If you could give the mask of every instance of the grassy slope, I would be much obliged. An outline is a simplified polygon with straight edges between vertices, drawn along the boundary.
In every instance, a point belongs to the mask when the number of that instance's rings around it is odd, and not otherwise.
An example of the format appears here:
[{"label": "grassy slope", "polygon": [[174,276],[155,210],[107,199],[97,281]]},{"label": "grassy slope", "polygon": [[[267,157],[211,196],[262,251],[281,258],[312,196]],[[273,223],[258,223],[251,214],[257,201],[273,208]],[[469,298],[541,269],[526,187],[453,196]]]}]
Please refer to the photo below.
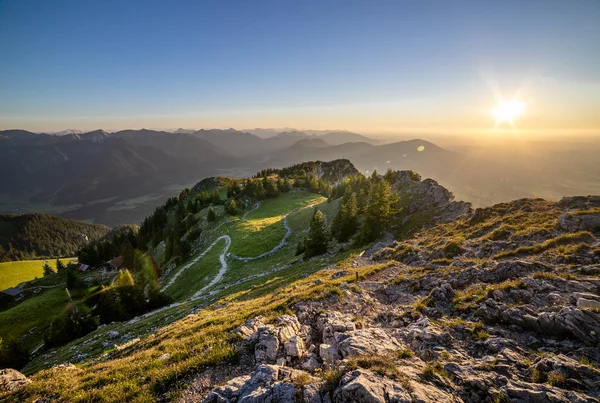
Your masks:
[{"label": "grassy slope", "polygon": [[[357,271],[362,277],[381,269],[385,265],[375,265],[349,269],[349,275],[336,279],[331,279],[331,272],[321,271],[294,281],[289,281],[284,285],[276,284],[276,279],[266,283],[260,290],[254,289],[239,292],[221,299],[219,305],[213,305],[145,337],[133,346],[114,353],[112,360],[88,365],[79,371],[44,370],[33,376],[33,382],[15,401],[32,401],[43,396],[51,396],[62,401],[78,402],[91,401],[119,402],[124,401],[153,402],[166,391],[176,395],[179,383],[186,374],[192,374],[208,366],[214,366],[237,358],[236,347],[229,331],[253,316],[263,315],[268,319],[286,312],[288,307],[299,301],[339,293],[338,285],[343,282],[353,282]],[[169,353],[171,358],[166,362],[157,358],[163,353]],[[323,259],[318,266],[328,263],[328,259]],[[339,263],[340,269],[344,268],[347,263]],[[317,262],[306,262],[307,267]]]},{"label": "grassy slope", "polygon": [[[101,344],[107,339],[106,333],[111,330],[118,331],[121,335],[128,334],[132,337],[153,335],[151,329],[160,328],[184,317],[209,303],[238,292],[243,292],[243,298],[255,298],[321,269],[347,256],[350,251],[334,256],[326,256],[305,262],[295,255],[296,243],[304,237],[313,213],[313,208],[300,208],[288,216],[288,223],[293,230],[286,246],[273,256],[245,263],[228,258],[229,268],[222,281],[207,291],[207,300],[188,301],[187,299],[211,280],[220,268],[218,257],[222,251],[225,243],[221,241],[199,261],[178,277],[171,287],[166,292],[178,300],[180,304],[131,323],[117,323],[108,325],[81,339],[75,341],[62,348],[47,353],[33,360],[23,371],[30,374],[54,364],[73,360],[73,356],[77,353],[97,355],[107,349]],[[275,199],[264,201],[259,209],[248,215],[248,222],[260,223],[271,218],[272,215],[280,216],[299,206],[306,206],[314,204],[328,216],[330,223],[338,203],[327,203],[326,199],[318,195],[307,193],[291,193],[281,195]],[[222,207],[216,208],[219,218],[215,223],[204,225],[203,240],[196,253],[201,253],[221,235],[229,234],[241,224],[241,215],[232,217],[223,213]],[[261,252],[260,245],[263,241],[263,234],[259,230],[254,237],[247,237],[236,242],[251,243],[250,250]],[[206,209],[198,213],[199,218],[206,216]],[[279,243],[280,239],[273,239],[272,247]],[[163,285],[177,271],[176,270],[164,280]],[[122,340],[115,340],[114,344],[121,344]],[[236,241],[233,234],[232,248]]]},{"label": "grassy slope", "polygon": [[[44,260],[27,260],[23,261],[5,262],[0,263],[0,290],[15,286],[23,282],[29,281],[43,276],[43,270]],[[56,259],[47,261],[56,270]],[[60,260],[66,264],[74,258],[65,258]]]}]

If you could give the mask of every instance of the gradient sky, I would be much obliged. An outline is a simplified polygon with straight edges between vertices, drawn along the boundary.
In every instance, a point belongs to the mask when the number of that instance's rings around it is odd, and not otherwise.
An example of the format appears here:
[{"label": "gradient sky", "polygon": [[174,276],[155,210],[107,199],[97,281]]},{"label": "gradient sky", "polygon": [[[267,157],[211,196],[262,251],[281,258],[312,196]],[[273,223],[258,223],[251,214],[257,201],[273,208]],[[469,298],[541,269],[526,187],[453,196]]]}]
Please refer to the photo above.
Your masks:
[{"label": "gradient sky", "polygon": [[41,132],[68,128],[117,130],[123,128],[284,127],[355,130],[373,134],[417,131],[468,132],[493,129],[494,120],[490,113],[500,96],[510,100],[516,96],[527,104],[526,113],[517,123],[519,131],[600,132],[600,0],[486,1],[182,1],[0,0],[0,129],[22,128]]}]

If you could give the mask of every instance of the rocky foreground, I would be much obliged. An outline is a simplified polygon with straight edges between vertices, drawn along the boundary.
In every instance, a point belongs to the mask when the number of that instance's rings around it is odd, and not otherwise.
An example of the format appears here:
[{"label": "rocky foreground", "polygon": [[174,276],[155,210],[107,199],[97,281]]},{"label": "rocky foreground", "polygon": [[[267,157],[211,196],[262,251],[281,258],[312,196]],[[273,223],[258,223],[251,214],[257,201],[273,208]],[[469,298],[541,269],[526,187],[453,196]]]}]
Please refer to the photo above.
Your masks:
[{"label": "rocky foreground", "polygon": [[[292,307],[294,314],[283,315],[270,322],[258,316],[233,331],[242,347],[239,365],[203,372],[185,390],[181,401],[228,402],[506,402],[597,402],[600,395],[600,289],[600,197],[562,199],[559,203],[536,200],[523,200],[478,210],[455,221],[427,229],[409,240],[381,250],[369,258],[356,258],[355,267],[375,261],[389,261],[388,266],[371,277],[340,285],[325,299],[300,302]],[[349,275],[331,268],[331,277]],[[212,390],[215,382],[222,384]]]}]

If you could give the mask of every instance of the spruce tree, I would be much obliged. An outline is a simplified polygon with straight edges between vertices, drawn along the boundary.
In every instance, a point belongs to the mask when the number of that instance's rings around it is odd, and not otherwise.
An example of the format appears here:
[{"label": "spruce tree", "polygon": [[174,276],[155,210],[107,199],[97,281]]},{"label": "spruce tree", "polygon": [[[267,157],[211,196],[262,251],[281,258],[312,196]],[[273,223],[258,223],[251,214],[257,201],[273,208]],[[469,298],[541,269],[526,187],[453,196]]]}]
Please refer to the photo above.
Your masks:
[{"label": "spruce tree", "polygon": [[358,227],[358,210],[356,194],[348,187],[332,225],[332,235],[341,242],[346,242],[354,235]]},{"label": "spruce tree", "polygon": [[56,266],[57,272],[60,272],[66,268],[65,264],[59,259],[57,259],[56,262]]},{"label": "spruce tree", "polygon": [[212,222],[216,221],[217,216],[215,210],[211,207],[210,207],[207,214],[207,218],[208,222]]},{"label": "spruce tree", "polygon": [[325,229],[325,223],[323,214],[318,210],[316,210],[311,221],[307,241],[306,239],[304,256],[305,260],[311,257],[323,254],[327,252],[327,243],[328,241]]},{"label": "spruce tree", "polygon": [[379,237],[388,226],[393,213],[392,207],[395,202],[395,198],[393,197],[389,183],[385,180],[380,180],[373,188],[371,194],[370,201],[366,208],[359,235],[359,242],[366,243],[373,241]]},{"label": "spruce tree", "polygon": [[43,266],[43,276],[48,276],[56,273],[56,271],[49,265],[47,261],[46,261]]}]

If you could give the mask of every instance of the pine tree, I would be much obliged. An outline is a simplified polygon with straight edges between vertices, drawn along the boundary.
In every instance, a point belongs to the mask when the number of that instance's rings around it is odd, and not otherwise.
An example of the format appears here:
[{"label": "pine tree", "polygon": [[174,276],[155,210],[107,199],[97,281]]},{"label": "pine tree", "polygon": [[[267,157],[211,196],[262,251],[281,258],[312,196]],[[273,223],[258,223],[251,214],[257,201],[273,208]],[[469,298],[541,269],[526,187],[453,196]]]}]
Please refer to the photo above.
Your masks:
[{"label": "pine tree", "polygon": [[43,266],[43,276],[48,276],[56,273],[56,271],[49,265],[47,261],[46,261]]},{"label": "pine tree", "polygon": [[311,257],[323,254],[327,252],[327,243],[328,241],[325,229],[325,223],[323,214],[318,210],[316,210],[311,221],[307,241],[306,239],[304,256],[305,260]]},{"label": "pine tree", "polygon": [[66,268],[65,264],[59,259],[57,259],[56,262],[56,266],[57,272],[60,272]]},{"label": "pine tree", "polygon": [[217,217],[215,210],[211,207],[210,207],[207,214],[207,218],[208,222],[212,222],[216,221]]}]

